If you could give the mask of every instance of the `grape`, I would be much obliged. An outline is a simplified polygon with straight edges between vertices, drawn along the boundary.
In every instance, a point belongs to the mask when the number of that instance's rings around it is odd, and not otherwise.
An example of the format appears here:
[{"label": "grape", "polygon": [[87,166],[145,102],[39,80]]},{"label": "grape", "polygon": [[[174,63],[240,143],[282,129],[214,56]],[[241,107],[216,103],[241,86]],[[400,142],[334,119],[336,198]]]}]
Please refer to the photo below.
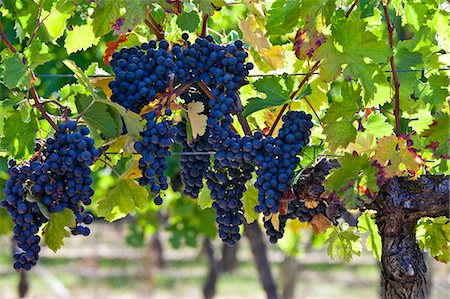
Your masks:
[{"label": "grape", "polygon": [[178,66],[174,60],[174,55],[168,51],[169,45],[167,41],[163,40],[159,42],[158,50],[155,40],[148,43],[144,43],[140,47],[124,48],[113,54],[112,59],[110,63],[116,76],[114,80],[109,83],[112,93],[111,100],[134,112],[138,112],[146,105],[155,99],[157,94],[165,92],[170,85],[171,75],[174,75],[175,85],[185,78],[183,73],[178,71]]},{"label": "grape", "polygon": [[9,167],[8,173],[10,178],[7,182],[3,191],[7,199],[0,202],[0,206],[6,208],[10,214],[14,223],[14,238],[20,251],[14,254],[14,269],[19,270],[30,270],[38,260],[40,238],[37,234],[41,225],[47,221],[37,202],[50,213],[60,213],[65,208],[72,210],[76,217],[76,223],[72,230],[72,234],[78,234],[89,235],[89,229],[81,225],[83,223],[88,224],[92,222],[92,217],[83,216],[84,210],[83,205],[89,205],[94,192],[90,187],[92,180],[90,176],[91,172],[89,168],[98,157],[99,151],[95,148],[93,139],[87,137],[89,129],[85,127],[79,129],[75,121],[69,121],[66,123],[60,124],[53,137],[49,137],[45,142],[36,146],[36,153],[30,161],[25,161],[19,167],[15,161],[9,161]]},{"label": "grape", "polygon": [[312,128],[311,115],[302,112],[294,111],[290,111],[282,117],[283,124],[276,138],[269,137],[261,140],[261,144],[264,149],[264,153],[256,157],[255,161],[257,165],[257,180],[254,186],[258,188],[258,204],[254,210],[262,213],[267,216],[278,212],[278,205],[279,199],[282,195],[289,187],[294,176],[294,171],[296,166],[300,160],[297,156],[305,145],[309,142],[310,129]]},{"label": "grape", "polygon": [[139,167],[142,171],[143,175],[139,180],[139,184],[143,186],[150,185],[150,190],[155,196],[154,203],[158,205],[162,204],[162,199],[160,196],[160,192],[168,189],[167,178],[164,174],[164,172],[168,167],[165,157],[170,155],[169,148],[173,145],[174,141],[173,137],[175,137],[178,131],[178,127],[172,127],[172,121],[168,119],[168,116],[172,114],[170,109],[166,109],[165,115],[158,115],[156,111],[151,111],[145,115],[147,122],[144,130],[141,134],[142,140],[134,144],[134,149],[143,156],[139,160]]}]

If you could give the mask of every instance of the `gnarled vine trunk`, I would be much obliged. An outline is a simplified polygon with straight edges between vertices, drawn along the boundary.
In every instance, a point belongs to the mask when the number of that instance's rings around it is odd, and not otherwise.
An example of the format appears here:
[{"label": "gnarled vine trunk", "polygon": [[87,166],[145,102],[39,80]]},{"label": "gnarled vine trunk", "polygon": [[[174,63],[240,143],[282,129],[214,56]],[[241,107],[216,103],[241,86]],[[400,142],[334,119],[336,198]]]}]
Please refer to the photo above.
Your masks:
[{"label": "gnarled vine trunk", "polygon": [[427,270],[423,253],[416,242],[415,229],[417,222],[423,216],[435,217],[440,216],[448,216],[449,212],[448,201],[449,191],[448,187],[449,179],[442,177],[422,176],[418,181],[411,181],[404,178],[393,178],[383,185],[376,202],[377,210],[377,222],[382,240],[381,281],[381,294],[383,299],[403,298],[408,299],[423,299],[428,298],[429,286],[427,279]]},{"label": "gnarled vine trunk", "polygon": [[[416,241],[415,228],[418,220],[426,216],[430,217],[449,216],[449,176],[442,176],[424,175],[415,181],[404,177],[395,177],[388,180],[383,184],[377,197],[370,208],[377,211],[376,220],[382,240],[381,281],[381,298],[386,299],[423,299],[428,298],[429,290],[429,283],[427,279],[427,268],[424,260],[424,256]],[[323,159],[315,167],[305,170],[294,189],[297,196],[301,199],[320,199],[324,191],[322,184],[330,170],[340,166],[335,160]],[[327,212],[329,217],[336,214],[337,210],[331,204]]]}]

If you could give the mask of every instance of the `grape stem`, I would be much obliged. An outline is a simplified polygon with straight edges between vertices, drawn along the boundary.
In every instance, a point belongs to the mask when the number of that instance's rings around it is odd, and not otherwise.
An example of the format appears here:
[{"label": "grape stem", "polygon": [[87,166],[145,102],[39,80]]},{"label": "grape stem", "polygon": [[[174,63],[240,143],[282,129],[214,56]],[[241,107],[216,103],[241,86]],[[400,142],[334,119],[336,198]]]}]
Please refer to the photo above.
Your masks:
[{"label": "grape stem", "polygon": [[[317,61],[310,69],[308,72],[299,84],[299,85],[296,91],[295,91],[290,95],[290,99],[293,100],[307,82],[309,79],[319,67],[320,65],[320,61]],[[289,103],[283,105],[274,122],[268,134],[270,136],[272,135],[277,125],[285,111],[288,107]]]},{"label": "grape stem", "polygon": [[[148,19],[144,19],[144,23],[148,26],[153,34],[155,34],[158,40],[163,40],[164,38],[164,34],[161,32],[159,24],[158,25],[156,22],[153,18],[149,12],[148,14],[149,20]],[[156,25],[152,23],[149,19],[153,20],[153,22],[157,24]]]},{"label": "grape stem", "polygon": [[78,116],[76,120],[77,123],[83,116],[84,115],[85,115],[95,102],[95,100],[92,100],[89,104]]},{"label": "grape stem", "polygon": [[347,12],[346,11],[345,18],[348,18],[356,6],[358,4],[359,0],[355,0],[352,4]]},{"label": "grape stem", "polygon": [[[36,77],[32,69],[30,68],[29,67],[29,72],[31,76],[30,86],[30,90],[35,103],[33,106],[37,108],[43,116],[55,130],[58,130],[58,126],[56,125],[48,114],[45,110],[42,103],[39,100],[39,96],[35,87],[34,84]],[[13,45],[11,43],[7,37],[5,33],[1,22],[0,23],[0,37],[1,39],[13,53],[17,53],[17,51]],[[27,61],[24,57],[22,63],[26,64]]]},{"label": "grape stem", "polygon": [[[201,80],[197,82],[197,84],[208,97],[208,98],[212,100],[217,101],[217,100],[211,92],[208,86]],[[233,124],[230,124],[230,128],[234,131],[233,132],[237,133],[237,131]],[[247,134],[246,132],[245,134]],[[246,123],[246,120],[245,121]],[[250,133],[251,135],[251,132]]]},{"label": "grape stem", "polygon": [[304,97],[305,102],[306,102],[311,109],[318,120],[318,121],[323,128],[323,124],[316,111],[311,104],[307,98],[308,97]]},{"label": "grape stem", "polygon": [[[394,60],[393,54],[389,59],[392,71],[392,75],[394,83],[394,88],[395,92],[394,97],[394,111],[395,121],[396,135],[399,136],[400,134],[400,105],[399,107],[400,100],[399,96],[400,92],[400,84]],[[391,49],[393,50],[393,34],[394,28],[391,22],[388,11],[387,6],[390,2],[387,0],[383,0],[383,10],[385,18],[387,24],[389,44]]]},{"label": "grape stem", "polygon": [[119,177],[121,176],[110,163],[106,161],[106,160],[99,157],[98,160],[102,162],[106,165]]},{"label": "grape stem", "polygon": [[207,25],[209,16],[210,15],[206,14],[203,16],[202,23],[202,27],[200,37],[205,37],[207,33]]}]

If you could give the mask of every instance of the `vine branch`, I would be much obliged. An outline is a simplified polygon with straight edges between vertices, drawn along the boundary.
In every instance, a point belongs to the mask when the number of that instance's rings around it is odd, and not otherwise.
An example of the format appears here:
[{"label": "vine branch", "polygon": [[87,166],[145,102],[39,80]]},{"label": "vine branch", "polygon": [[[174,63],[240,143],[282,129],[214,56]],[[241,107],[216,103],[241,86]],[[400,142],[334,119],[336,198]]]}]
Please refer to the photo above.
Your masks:
[{"label": "vine branch", "polygon": [[[320,61],[317,61],[310,69],[308,72],[299,84],[297,90],[293,92],[290,96],[290,100],[293,100],[316,70],[318,69],[320,65]],[[289,103],[283,105],[274,122],[268,134],[269,136],[272,135],[277,125],[285,111],[288,107]]]},{"label": "vine branch", "polygon": [[[392,55],[389,59],[392,71],[392,75],[394,82],[394,87],[395,91],[394,98],[394,112],[395,120],[396,136],[400,135],[400,100],[399,96],[400,90],[400,84],[394,61],[394,56]],[[391,49],[393,50],[393,34],[394,28],[391,22],[388,11],[387,6],[389,2],[388,0],[383,0],[383,10],[385,18],[387,24],[389,44]]]},{"label": "vine branch", "polygon": [[200,36],[203,37],[205,37],[207,33],[207,25],[209,16],[210,15],[206,14],[203,16],[202,23],[202,27]]},{"label": "vine branch", "polygon": [[[29,72],[31,76],[30,87],[31,94],[34,100],[34,104],[33,106],[37,108],[45,119],[47,120],[52,127],[57,131],[58,127],[51,118],[45,110],[42,103],[40,102],[38,94],[34,84],[36,77],[32,69],[30,68],[29,67]],[[7,37],[2,25],[1,21],[0,24],[0,35],[1,39],[13,53],[17,53],[17,51],[13,45],[11,43]],[[23,63],[25,64],[26,63],[26,59],[24,57]]]},{"label": "vine branch", "polygon": [[346,11],[345,18],[348,18],[356,6],[358,4],[359,0],[355,0],[352,4],[347,12]]}]

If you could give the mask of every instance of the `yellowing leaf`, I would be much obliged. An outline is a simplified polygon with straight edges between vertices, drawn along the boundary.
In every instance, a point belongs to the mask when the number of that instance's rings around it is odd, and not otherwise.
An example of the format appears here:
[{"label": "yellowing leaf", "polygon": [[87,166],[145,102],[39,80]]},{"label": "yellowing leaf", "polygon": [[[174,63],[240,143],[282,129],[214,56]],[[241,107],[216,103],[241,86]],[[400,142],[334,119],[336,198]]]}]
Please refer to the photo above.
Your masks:
[{"label": "yellowing leaf", "polygon": [[101,78],[101,77],[91,79],[91,82],[92,86],[97,87],[102,89],[107,99],[110,100],[112,93],[112,92],[109,86],[109,82],[113,81],[114,79],[114,77],[110,77]]},{"label": "yellowing leaf", "polygon": [[51,213],[50,218],[44,228],[44,238],[47,245],[54,253],[64,245],[63,238],[66,237],[70,237],[70,232],[65,227],[74,227],[76,218],[72,211],[69,209],[65,208],[61,213]]},{"label": "yellowing leaf", "polygon": [[243,40],[252,46],[261,50],[265,49],[270,51],[271,45],[269,41],[257,23],[255,18],[252,14],[245,19],[240,19],[239,27],[243,33]]},{"label": "yellowing leaf", "polygon": [[302,222],[297,219],[293,219],[293,220],[288,221],[286,227],[287,227],[295,233],[299,231],[307,228],[308,226],[308,222]]},{"label": "yellowing leaf", "polygon": [[204,112],[205,108],[203,103],[201,102],[192,102],[187,104],[187,115],[189,119],[192,130],[192,136],[194,139],[199,136],[203,136],[206,132],[206,128],[207,116],[200,113]]},{"label": "yellowing leaf", "polygon": [[284,66],[283,59],[283,54],[284,50],[281,45],[278,45],[274,46],[269,49],[260,49],[260,53],[263,58],[267,64],[268,64],[274,69],[284,68],[282,67]]},{"label": "yellowing leaf", "polygon": [[346,151],[349,153],[357,152],[360,155],[371,152],[375,149],[374,136],[371,134],[361,134],[356,137],[355,142],[351,142],[347,147]]},{"label": "yellowing leaf", "polygon": [[134,160],[132,165],[127,172],[123,175],[125,179],[131,180],[142,177],[142,171],[139,167],[139,158],[138,158]]},{"label": "yellowing leaf", "polygon": [[106,218],[104,219],[111,222],[120,219],[137,210],[144,210],[148,205],[148,193],[146,189],[133,181],[125,179],[122,177],[117,180],[116,187],[108,192],[105,196],[98,201],[97,207],[98,215]]},{"label": "yellowing leaf", "polygon": [[390,136],[387,136],[379,140],[377,144],[377,149],[372,159],[377,161],[383,166],[386,173],[386,178],[391,178],[391,177],[404,175],[406,170],[414,174],[419,170],[421,164],[420,159],[415,159],[419,156],[409,150],[405,139],[399,138],[393,135]]},{"label": "yellowing leaf", "polygon": [[276,231],[279,231],[280,227],[280,222],[279,215],[280,217],[279,213],[276,213],[271,216],[270,220],[273,226]]},{"label": "yellowing leaf", "polygon": [[79,26],[74,26],[72,30],[68,32],[65,41],[65,47],[68,54],[70,54],[82,50],[86,50],[92,46],[98,44],[100,38],[94,36],[93,28],[91,24],[87,24]]}]

